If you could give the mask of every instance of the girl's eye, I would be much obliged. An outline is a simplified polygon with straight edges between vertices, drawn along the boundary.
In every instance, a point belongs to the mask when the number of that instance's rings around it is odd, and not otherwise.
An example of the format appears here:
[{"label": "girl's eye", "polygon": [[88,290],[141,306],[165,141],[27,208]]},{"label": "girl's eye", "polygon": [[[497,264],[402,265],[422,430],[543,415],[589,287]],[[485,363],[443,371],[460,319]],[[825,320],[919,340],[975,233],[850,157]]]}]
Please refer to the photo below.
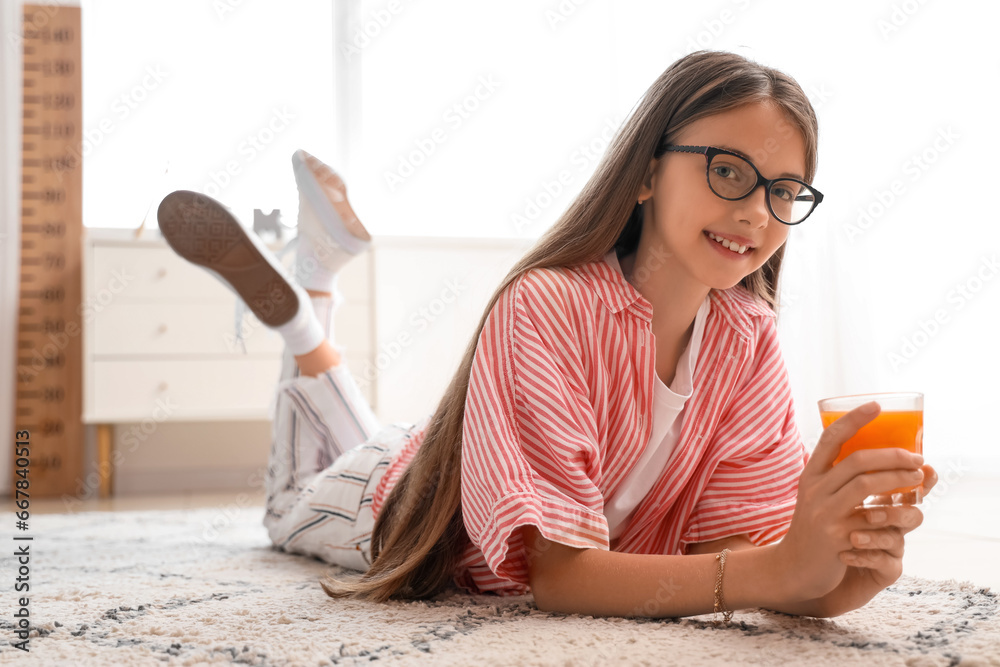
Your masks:
[{"label": "girl's eye", "polygon": [[782,187],[776,187],[772,189],[771,194],[772,196],[777,197],[784,201],[790,201],[794,200],[794,196],[789,189]]},{"label": "girl's eye", "polygon": [[795,202],[803,190],[802,186],[797,183],[790,181],[782,181],[772,186],[771,191],[771,196],[779,199],[785,202]]},{"label": "girl's eye", "polygon": [[732,167],[722,165],[713,167],[714,172],[719,176],[725,179],[731,178],[736,176],[735,171]]}]

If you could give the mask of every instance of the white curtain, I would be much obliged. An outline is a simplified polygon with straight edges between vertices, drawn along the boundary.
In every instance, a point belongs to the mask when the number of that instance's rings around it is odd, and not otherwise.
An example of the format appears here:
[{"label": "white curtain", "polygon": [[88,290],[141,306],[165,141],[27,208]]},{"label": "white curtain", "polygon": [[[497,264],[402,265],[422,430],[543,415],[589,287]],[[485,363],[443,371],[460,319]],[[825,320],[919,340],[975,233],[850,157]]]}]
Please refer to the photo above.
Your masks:
[{"label": "white curtain", "polygon": [[780,282],[781,294],[778,323],[784,355],[791,379],[798,422],[809,449],[815,445],[821,432],[817,401],[822,397],[877,391],[879,380],[877,372],[877,355],[871,344],[873,333],[872,305],[861,292],[857,275],[845,269],[845,258],[850,256],[836,227],[820,212],[822,205],[799,227],[793,228],[787,242]]}]

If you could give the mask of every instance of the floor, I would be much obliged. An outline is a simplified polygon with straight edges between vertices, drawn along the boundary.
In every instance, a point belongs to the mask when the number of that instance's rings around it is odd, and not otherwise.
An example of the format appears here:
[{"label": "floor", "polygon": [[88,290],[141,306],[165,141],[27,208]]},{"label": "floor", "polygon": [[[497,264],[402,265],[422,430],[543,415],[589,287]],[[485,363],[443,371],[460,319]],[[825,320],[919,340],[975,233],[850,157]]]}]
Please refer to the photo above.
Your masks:
[{"label": "floor", "polygon": [[[973,471],[954,468],[938,467],[942,482],[923,506],[925,517],[923,525],[908,536],[904,572],[909,575],[937,579],[965,580],[1000,591],[1000,492],[1000,479],[977,475]],[[263,506],[264,495],[233,491],[226,493],[195,493],[165,496],[140,495],[83,501],[76,511],[124,511],[158,509],[187,509],[203,507],[223,507],[235,502],[242,506]],[[30,510],[34,514],[64,512],[66,506],[58,499],[32,499]]]}]

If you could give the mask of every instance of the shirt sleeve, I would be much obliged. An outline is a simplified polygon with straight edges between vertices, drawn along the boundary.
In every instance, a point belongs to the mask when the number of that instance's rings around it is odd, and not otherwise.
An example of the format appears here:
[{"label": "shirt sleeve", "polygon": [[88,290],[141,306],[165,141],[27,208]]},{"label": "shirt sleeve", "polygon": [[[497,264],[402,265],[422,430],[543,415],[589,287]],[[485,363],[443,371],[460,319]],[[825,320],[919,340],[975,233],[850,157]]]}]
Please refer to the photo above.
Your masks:
[{"label": "shirt sleeve", "polygon": [[688,544],[715,540],[746,533],[754,544],[761,545],[777,541],[788,531],[795,505],[798,481],[808,457],[795,421],[795,414],[787,373],[780,350],[775,322],[772,317],[760,318],[755,351],[745,380],[734,393],[734,398],[725,411],[709,448],[718,462],[687,523],[681,542],[681,549],[686,552]]},{"label": "shirt sleeve", "polygon": [[534,270],[517,279],[501,296],[485,321],[473,360],[465,408],[462,451],[462,510],[466,529],[472,542],[481,549],[490,568],[498,577],[520,584],[528,584],[527,564],[517,528],[532,524],[548,540],[579,548],[608,548],[608,527],[603,512],[603,498],[600,492],[601,456],[594,408],[589,400],[581,335],[574,313],[579,306],[567,276],[552,270]]}]

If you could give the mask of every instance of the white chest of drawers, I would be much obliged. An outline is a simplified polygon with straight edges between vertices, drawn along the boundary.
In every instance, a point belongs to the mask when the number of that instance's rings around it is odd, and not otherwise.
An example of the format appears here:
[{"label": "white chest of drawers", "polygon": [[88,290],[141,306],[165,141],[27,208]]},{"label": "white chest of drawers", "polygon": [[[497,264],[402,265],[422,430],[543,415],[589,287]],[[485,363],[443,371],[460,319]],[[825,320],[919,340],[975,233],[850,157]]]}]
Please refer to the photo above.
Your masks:
[{"label": "white chest of drawers", "polygon": [[246,355],[235,339],[235,295],[210,274],[178,257],[156,233],[137,238],[131,230],[91,230],[86,233],[84,244],[84,299],[81,312],[84,328],[84,385],[83,418],[86,423],[141,422],[150,418],[180,420],[266,419],[268,406],[279,373],[282,342],[278,335],[262,326],[247,312],[242,323]]},{"label": "white chest of drawers", "polygon": [[[83,422],[95,425],[100,497],[111,496],[113,474],[123,453],[113,451],[114,425],[131,423],[130,430],[119,434],[119,448],[128,440],[124,433],[141,434],[140,438],[163,422],[270,421],[273,397],[280,374],[283,343],[279,335],[261,324],[247,311],[239,324],[242,341],[237,340],[236,296],[214,276],[177,256],[155,228],[137,235],[134,230],[87,228],[83,240],[83,299],[80,316],[83,332]],[[350,319],[339,342],[352,349],[349,367],[359,369],[370,360],[371,336],[370,253],[365,253],[345,269],[345,302],[334,319]],[[365,387],[366,396],[374,402],[374,386]]]}]

